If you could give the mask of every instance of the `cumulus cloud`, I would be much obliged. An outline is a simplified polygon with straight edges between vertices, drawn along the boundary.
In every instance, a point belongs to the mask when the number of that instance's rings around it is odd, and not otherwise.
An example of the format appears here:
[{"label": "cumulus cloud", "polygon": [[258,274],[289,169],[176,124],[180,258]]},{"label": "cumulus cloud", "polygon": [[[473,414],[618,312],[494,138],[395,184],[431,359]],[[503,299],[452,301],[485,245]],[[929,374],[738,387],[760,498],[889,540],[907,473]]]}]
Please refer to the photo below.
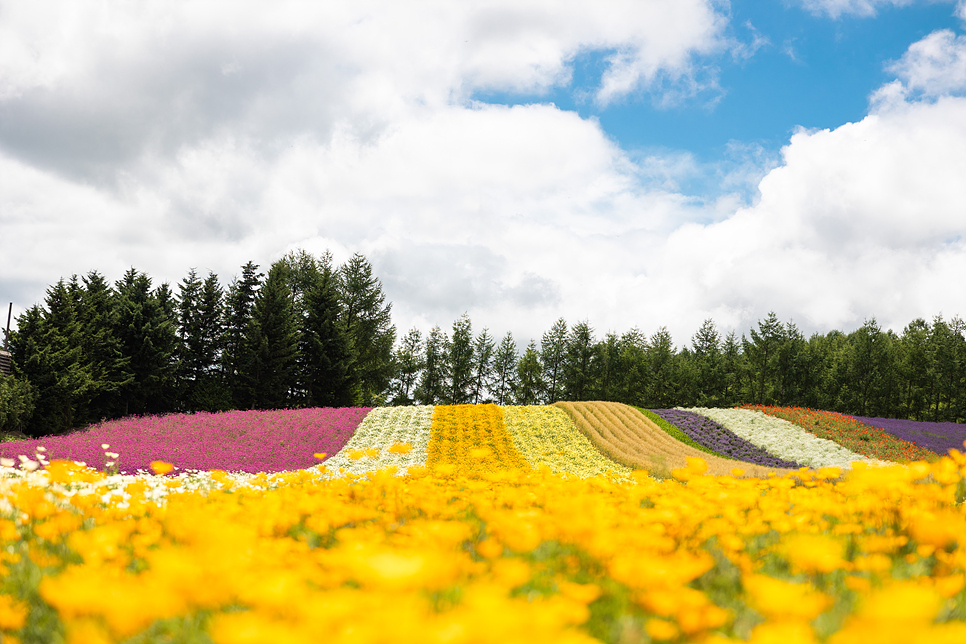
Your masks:
[{"label": "cumulus cloud", "polygon": [[704,226],[689,223],[672,233],[663,251],[660,274],[654,279],[663,300],[689,317],[693,329],[705,315],[742,329],[770,308],[808,330],[851,329],[872,316],[897,330],[917,316],[964,314],[966,285],[961,277],[966,266],[966,225],[961,206],[966,200],[966,98],[949,94],[960,89],[961,41],[946,32],[937,32],[914,44],[892,69],[901,77],[873,95],[873,112],[862,120],[830,130],[798,131],[782,151],[782,163],[760,181],[760,200],[723,221]]},{"label": "cumulus cloud", "polygon": [[[914,45],[892,68],[897,80],[876,93],[867,118],[832,130],[796,132],[778,160],[753,145],[733,143],[734,162],[708,168],[682,152],[627,153],[595,121],[544,103],[509,107],[474,101],[480,90],[537,93],[569,83],[573,58],[587,49],[609,53],[596,98],[603,105],[643,91],[674,97],[701,82],[701,56],[721,49],[725,17],[709,2],[615,2],[604,11],[599,3],[533,1],[524,3],[316,3],[143,3],[129,5],[20,3],[6,6],[0,28],[0,220],[5,252],[0,289],[29,306],[56,277],[97,269],[116,280],[130,265],[175,283],[192,267],[215,271],[226,281],[249,259],[264,266],[290,249],[331,250],[338,262],[358,251],[369,257],[384,284],[398,327],[443,325],[468,311],[477,326],[534,340],[556,319],[589,320],[599,332],[666,326],[683,343],[707,316],[741,331],[771,309],[811,330],[851,327],[870,314],[889,324],[940,311],[954,313],[963,300],[964,224],[955,207],[965,198],[961,178],[966,170],[966,98],[959,96],[962,38],[939,32]],[[712,179],[737,194],[696,198],[689,184]],[[761,194],[749,204],[737,195],[756,184]]]}]

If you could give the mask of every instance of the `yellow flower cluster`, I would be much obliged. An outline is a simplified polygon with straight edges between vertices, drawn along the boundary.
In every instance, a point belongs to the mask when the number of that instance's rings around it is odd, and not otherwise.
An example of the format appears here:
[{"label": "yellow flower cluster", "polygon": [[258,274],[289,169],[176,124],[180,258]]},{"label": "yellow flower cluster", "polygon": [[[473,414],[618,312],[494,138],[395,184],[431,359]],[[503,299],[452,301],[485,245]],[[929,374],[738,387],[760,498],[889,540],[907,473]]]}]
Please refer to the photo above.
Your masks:
[{"label": "yellow flower cluster", "polygon": [[[0,633],[3,642],[87,644],[213,641],[217,644],[329,642],[342,643],[409,642],[449,644],[563,642],[829,643],[959,643],[966,640],[966,456],[954,452],[936,462],[877,468],[859,465],[845,475],[833,468],[763,479],[703,475],[708,466],[697,458],[663,481],[638,470],[620,478],[559,476],[546,467],[530,470],[514,447],[514,426],[532,412],[509,409],[505,425],[497,407],[436,407],[429,467],[413,467],[405,477],[387,471],[333,478],[313,469],[251,478],[240,483],[223,471],[205,475],[220,487],[195,489],[185,484],[159,504],[146,481],[124,479],[124,507],[112,496],[90,491],[91,470],[55,460],[41,479],[15,478],[0,483]],[[405,456],[408,444],[388,448]]]},{"label": "yellow flower cluster", "polygon": [[604,476],[626,478],[631,470],[603,456],[578,429],[569,416],[560,408],[549,406],[504,406],[503,411],[504,421],[516,449],[533,468],[545,466],[555,473],[575,475],[581,477]]},{"label": "yellow flower cluster", "polygon": [[514,446],[504,422],[502,408],[493,404],[480,405],[437,405],[434,410],[426,465],[439,475],[480,475],[493,472],[521,469],[526,471],[530,467]]}]

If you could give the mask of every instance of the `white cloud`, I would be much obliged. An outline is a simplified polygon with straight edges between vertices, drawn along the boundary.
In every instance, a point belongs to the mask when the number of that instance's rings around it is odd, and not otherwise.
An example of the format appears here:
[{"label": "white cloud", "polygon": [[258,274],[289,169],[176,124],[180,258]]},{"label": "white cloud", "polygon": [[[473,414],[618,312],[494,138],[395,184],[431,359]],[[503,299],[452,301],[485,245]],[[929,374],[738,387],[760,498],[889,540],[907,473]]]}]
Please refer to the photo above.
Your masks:
[{"label": "white cloud", "polygon": [[[614,52],[596,95],[602,104],[641,90],[681,94],[698,81],[696,57],[718,48],[723,19],[707,2],[629,2],[601,10],[599,3],[548,2],[412,4],[408,3],[280,4],[143,3],[129,6],[17,4],[0,25],[0,219],[5,257],[0,287],[28,306],[58,277],[96,268],[116,280],[131,265],[174,283],[191,267],[218,272],[225,282],[248,259],[264,265],[298,245],[316,253],[330,248],[339,261],[358,250],[371,258],[393,304],[398,327],[448,325],[464,311],[499,335],[510,329],[524,342],[541,334],[556,318],[589,319],[599,332],[667,326],[682,344],[707,316],[741,331],[771,309],[811,330],[849,329],[871,315],[902,325],[917,315],[962,312],[965,223],[956,208],[966,197],[966,99],[958,97],[961,38],[934,34],[912,46],[894,68],[898,81],[878,91],[866,119],[831,130],[794,134],[779,164],[760,149],[734,143],[735,164],[710,170],[686,154],[664,152],[632,157],[607,137],[597,122],[547,105],[504,107],[473,102],[479,89],[537,92],[568,82],[572,57],[588,49]],[[689,183],[717,171],[726,190],[760,182],[760,197],[750,205],[729,194],[710,202],[687,195]]]},{"label": "white cloud", "polygon": [[[835,20],[844,15],[852,15],[862,17],[870,17],[875,15],[880,8],[889,6],[902,7],[914,4],[921,0],[799,0],[803,7],[815,14],[825,14]],[[949,0],[925,0],[929,2],[941,2]]]},{"label": "white cloud", "polygon": [[[784,319],[792,318],[806,330],[852,329],[871,316],[898,330],[917,316],[965,314],[966,222],[962,210],[966,191],[966,98],[948,95],[960,89],[961,40],[939,31],[914,44],[893,69],[902,78],[883,87],[872,96],[872,113],[863,119],[831,130],[797,132],[782,151],[783,161],[760,182],[760,200],[725,220],[704,226],[690,223],[671,233],[653,283],[665,308],[689,319],[687,327],[696,328],[703,317],[712,316],[721,323],[743,329],[772,308]],[[926,96],[931,100],[914,100],[911,95]]]},{"label": "white cloud", "polygon": [[910,47],[900,60],[889,66],[888,71],[895,73],[907,93],[928,98],[960,93],[966,90],[966,36],[958,36],[950,30],[939,30],[930,34]]}]

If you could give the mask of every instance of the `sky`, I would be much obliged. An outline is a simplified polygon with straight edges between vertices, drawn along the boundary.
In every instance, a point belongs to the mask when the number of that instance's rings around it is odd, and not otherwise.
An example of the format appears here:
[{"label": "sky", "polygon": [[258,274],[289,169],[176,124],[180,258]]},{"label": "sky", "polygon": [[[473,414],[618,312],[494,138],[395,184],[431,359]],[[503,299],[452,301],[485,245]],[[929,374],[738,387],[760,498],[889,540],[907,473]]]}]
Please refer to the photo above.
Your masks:
[{"label": "sky", "polygon": [[14,302],[14,316],[42,300],[49,284],[94,270],[115,282],[131,266],[175,287],[191,268],[215,272],[226,285],[248,260],[266,268],[290,250],[330,251],[338,263],[362,252],[382,283],[399,335],[411,328],[449,327],[463,313],[498,337],[510,331],[521,345],[536,340],[558,319],[589,322],[598,337],[637,328],[648,336],[665,326],[681,347],[709,317],[722,332],[744,333],[772,311],[804,332],[852,331],[871,318],[898,332],[913,319],[966,315],[966,0],[633,0],[375,1],[327,2],[0,0],[0,303]]}]

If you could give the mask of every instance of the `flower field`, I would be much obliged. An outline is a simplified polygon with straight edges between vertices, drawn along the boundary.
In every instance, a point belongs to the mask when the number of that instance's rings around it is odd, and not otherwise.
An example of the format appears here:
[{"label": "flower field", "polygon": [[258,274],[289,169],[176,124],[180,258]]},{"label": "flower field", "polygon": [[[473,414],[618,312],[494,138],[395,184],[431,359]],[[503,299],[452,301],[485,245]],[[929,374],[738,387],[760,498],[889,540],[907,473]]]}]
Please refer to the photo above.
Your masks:
[{"label": "flower field", "polygon": [[600,451],[611,459],[633,469],[643,469],[663,477],[670,477],[675,470],[688,467],[689,459],[702,459],[711,474],[729,475],[736,469],[742,470],[742,475],[765,477],[770,473],[781,474],[791,470],[763,466],[714,456],[674,439],[638,410],[618,403],[602,402],[559,402],[554,404],[569,414],[577,426]]},{"label": "flower field", "polygon": [[694,441],[715,452],[729,458],[771,467],[797,469],[801,466],[792,460],[784,460],[769,453],[765,449],[746,440],[713,420],[690,411],[674,409],[658,409],[653,411],[666,421],[672,423]]},{"label": "flower field", "polygon": [[[549,407],[447,406],[373,409],[334,455],[319,463],[314,445],[306,467],[258,474],[214,469],[206,472],[170,471],[160,454],[138,475],[106,473],[58,459],[39,467],[0,467],[0,642],[26,644],[199,644],[420,642],[428,644],[650,642],[725,644],[962,643],[966,636],[966,456],[956,450],[933,461],[875,467],[856,462],[851,469],[776,470],[713,457],[675,440],[635,409],[610,403],[566,403]],[[642,461],[662,454],[671,473],[661,479],[616,463],[598,444]],[[6,445],[16,457],[23,442]]]},{"label": "flower field", "polygon": [[788,421],[751,409],[717,409],[695,408],[689,410],[715,421],[749,442],[782,459],[798,462],[805,466],[816,468],[827,467],[849,467],[853,461],[869,461],[867,457],[853,452],[835,441],[813,435],[799,426]]},{"label": "flower field", "polygon": [[966,439],[966,425],[958,423],[944,422],[927,422],[899,419],[860,417],[855,416],[853,418],[868,426],[882,430],[902,441],[906,441],[935,454],[944,455],[952,449],[960,449]]},{"label": "flower field", "polygon": [[577,428],[566,412],[554,406],[508,406],[503,408],[504,420],[514,445],[526,462],[535,468],[546,466],[554,473],[575,475],[583,478],[595,476],[627,476],[631,469],[604,457]]},{"label": "flower field", "polygon": [[[936,453],[907,440],[899,438],[890,433],[859,420],[839,413],[793,407],[745,406],[746,409],[753,409],[789,421],[818,437],[831,439],[855,453],[872,458],[888,460],[896,462],[907,462],[915,460],[936,460]],[[959,441],[956,445],[950,445],[950,448],[963,447],[963,441]]]},{"label": "flower field", "polygon": [[98,469],[105,468],[128,474],[149,470],[151,461],[163,458],[175,466],[175,471],[222,469],[247,473],[270,472],[307,468],[317,463],[314,453],[336,454],[347,443],[358,425],[369,412],[370,408],[315,408],[307,409],[181,414],[133,417],[98,424],[84,431],[66,435],[0,444],[0,458],[15,459],[24,456],[33,459],[38,449],[49,459],[80,461]]},{"label": "flower field", "polygon": [[359,425],[355,433],[342,450],[324,461],[328,474],[335,476],[347,473],[360,475],[395,466],[400,474],[405,474],[410,467],[426,465],[433,415],[433,406],[413,406],[409,407],[386,407],[373,409]]}]

